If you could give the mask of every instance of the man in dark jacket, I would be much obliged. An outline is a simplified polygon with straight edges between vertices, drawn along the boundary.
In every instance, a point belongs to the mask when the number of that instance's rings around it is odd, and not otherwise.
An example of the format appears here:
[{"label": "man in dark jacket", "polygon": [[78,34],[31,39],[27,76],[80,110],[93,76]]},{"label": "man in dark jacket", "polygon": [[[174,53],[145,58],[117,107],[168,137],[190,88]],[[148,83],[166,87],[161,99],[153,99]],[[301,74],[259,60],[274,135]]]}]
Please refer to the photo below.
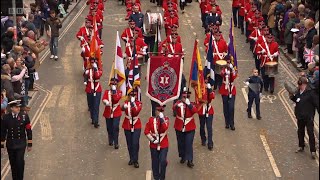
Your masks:
[{"label": "man in dark jacket", "polygon": [[296,152],[296,153],[305,151],[304,150],[305,145],[304,142],[305,132],[305,128],[307,128],[307,132],[309,137],[309,143],[311,154],[311,158],[315,160],[316,154],[315,140],[314,131],[314,124],[313,119],[315,112],[315,108],[319,111],[319,95],[315,93],[315,91],[309,88],[308,85],[308,81],[306,77],[300,77],[298,81],[298,87],[299,85],[297,92],[294,94],[289,94],[291,100],[296,103],[295,110],[295,115],[297,119],[298,129],[299,148]]},{"label": "man in dark jacket", "polygon": [[[57,62],[58,58],[58,46],[59,30],[62,26],[62,24],[60,20],[56,15],[56,12],[53,10],[51,10],[50,13],[50,17],[47,19],[46,24],[46,31],[48,32],[48,36],[52,37],[50,38],[50,50],[51,54],[50,59],[52,59],[54,58]],[[50,30],[50,34],[49,32]]]}]

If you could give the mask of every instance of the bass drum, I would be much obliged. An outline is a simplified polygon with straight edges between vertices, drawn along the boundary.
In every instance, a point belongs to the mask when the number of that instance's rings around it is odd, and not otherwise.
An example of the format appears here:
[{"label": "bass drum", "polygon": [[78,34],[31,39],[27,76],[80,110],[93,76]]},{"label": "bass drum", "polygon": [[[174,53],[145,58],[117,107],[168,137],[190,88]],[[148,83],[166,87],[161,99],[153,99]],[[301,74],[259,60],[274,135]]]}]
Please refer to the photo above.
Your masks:
[{"label": "bass drum", "polygon": [[158,20],[158,25],[160,30],[163,25],[163,18],[161,14],[162,13],[147,13],[144,17],[143,29],[145,34],[148,35],[155,35],[157,30],[157,22]]}]

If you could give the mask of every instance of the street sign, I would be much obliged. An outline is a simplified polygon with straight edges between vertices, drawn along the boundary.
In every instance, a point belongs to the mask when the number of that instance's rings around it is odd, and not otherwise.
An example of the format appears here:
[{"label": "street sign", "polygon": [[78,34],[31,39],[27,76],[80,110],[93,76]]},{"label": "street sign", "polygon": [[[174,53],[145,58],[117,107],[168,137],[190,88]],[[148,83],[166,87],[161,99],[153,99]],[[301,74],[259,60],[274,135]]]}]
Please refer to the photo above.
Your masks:
[{"label": "street sign", "polygon": [[1,0],[1,16],[11,16],[15,14],[19,16],[20,15],[24,15],[23,6],[23,0],[16,0],[16,8],[13,8],[12,1],[10,0]]}]

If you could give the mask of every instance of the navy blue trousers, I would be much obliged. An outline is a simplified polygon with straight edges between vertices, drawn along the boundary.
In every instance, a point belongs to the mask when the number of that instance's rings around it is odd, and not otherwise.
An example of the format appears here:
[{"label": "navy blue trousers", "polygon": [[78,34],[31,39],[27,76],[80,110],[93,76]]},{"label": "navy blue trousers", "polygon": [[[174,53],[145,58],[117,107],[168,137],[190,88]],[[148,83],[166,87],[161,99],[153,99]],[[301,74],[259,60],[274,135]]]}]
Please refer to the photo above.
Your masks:
[{"label": "navy blue trousers", "polygon": [[195,132],[195,130],[190,131],[186,132],[184,132],[176,130],[176,134],[178,147],[179,157],[185,160],[192,161],[193,159],[193,143]]},{"label": "navy blue trousers", "polygon": [[256,108],[256,115],[259,116],[260,116],[260,101],[259,92],[258,94],[253,92],[249,91],[248,96],[248,107],[247,112],[250,112],[251,114],[252,104],[253,106],[253,101],[255,102]]},{"label": "navy blue trousers", "polygon": [[199,114],[200,124],[200,135],[202,143],[206,143],[207,137],[206,139],[205,126],[206,126],[208,137],[208,147],[213,146],[213,138],[212,140],[213,133],[213,129],[212,125],[213,121],[213,115],[209,115],[208,117],[204,116],[200,116]]},{"label": "navy blue trousers", "polygon": [[159,152],[156,148],[150,148],[152,163],[152,168],[154,180],[164,180],[165,178],[167,163],[167,158],[168,148],[161,148]]},{"label": "navy blue trousers", "polygon": [[262,67],[261,69],[261,73],[263,80],[264,88],[266,91],[269,90],[270,87],[270,91],[274,91],[275,77],[270,77],[270,76],[265,74],[265,67]]},{"label": "navy blue trousers", "polygon": [[223,111],[225,119],[225,124],[230,126],[234,126],[234,112],[235,100],[235,96],[232,95],[232,96],[230,99],[229,96],[222,95],[223,105]]},{"label": "navy blue trousers", "polygon": [[107,128],[108,136],[109,143],[115,143],[113,144],[118,145],[119,130],[120,118],[121,117],[117,117],[113,118],[106,118],[106,124]]},{"label": "navy blue trousers", "polygon": [[140,140],[141,129],[135,129],[134,132],[132,132],[129,130],[124,130],[126,139],[127,145],[128,150],[130,159],[132,162],[138,162],[139,148],[139,138]]},{"label": "navy blue trousers", "polygon": [[96,92],[96,96],[94,96],[94,93],[87,93],[87,100],[90,113],[91,118],[93,123],[96,124],[100,123],[99,122],[99,109],[101,98],[101,92]]}]

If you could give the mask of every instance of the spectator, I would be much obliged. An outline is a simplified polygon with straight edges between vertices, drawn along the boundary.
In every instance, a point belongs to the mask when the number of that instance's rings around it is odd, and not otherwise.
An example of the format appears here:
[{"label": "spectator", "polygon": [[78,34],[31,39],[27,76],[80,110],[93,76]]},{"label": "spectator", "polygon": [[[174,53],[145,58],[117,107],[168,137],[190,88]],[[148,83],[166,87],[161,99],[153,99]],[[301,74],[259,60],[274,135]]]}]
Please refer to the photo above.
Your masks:
[{"label": "spectator", "polygon": [[264,19],[265,24],[268,24],[268,12],[270,8],[271,4],[271,0],[259,0],[261,4],[261,8],[262,16]]},{"label": "spectator", "polygon": [[24,77],[25,83],[25,92],[24,101],[27,108],[28,108],[28,103],[29,99],[28,92],[30,85],[31,81],[33,84],[33,75],[35,71],[34,67],[35,63],[34,59],[36,58],[35,54],[30,52],[29,48],[25,47],[24,48],[24,52],[22,56],[23,59],[28,71],[29,72],[25,74],[25,79]]},{"label": "spectator", "polygon": [[289,12],[289,20],[287,24],[286,25],[285,31],[284,34],[285,43],[287,47],[287,50],[288,54],[293,54],[292,46],[293,42],[293,32],[292,34],[291,29],[295,27],[296,16],[294,12]]},{"label": "spectator", "polygon": [[60,20],[56,15],[56,12],[53,10],[51,10],[50,13],[50,18],[47,19],[46,24],[46,29],[50,38],[50,50],[51,54],[50,59],[52,59],[54,58],[57,62],[58,58],[58,46],[59,30],[62,26],[62,24]]},{"label": "spectator", "polygon": [[1,46],[4,47],[4,52],[5,54],[11,50],[14,44],[13,36],[14,36],[13,28],[11,27],[9,28],[8,28],[6,32],[2,35],[1,40]]},{"label": "spectator", "polygon": [[305,26],[307,33],[305,38],[306,40],[306,48],[310,49],[312,48],[313,38],[317,33],[317,32],[314,25],[314,21],[310,19],[306,19],[308,20],[305,20]]},{"label": "spectator", "polygon": [[275,10],[278,3],[278,1],[280,2],[281,0],[275,0],[271,3],[270,8],[268,12],[268,26],[271,30],[272,34],[275,36],[273,37],[278,37],[277,33],[278,31],[277,32],[277,27],[275,25],[275,18],[276,18],[275,14]]},{"label": "spectator", "polygon": [[1,77],[1,83],[2,87],[0,87],[6,90],[6,98],[7,96],[9,101],[15,100],[14,99],[14,94],[13,87],[11,81],[11,67],[7,64],[6,64],[2,66]]},{"label": "spectator", "polygon": [[298,129],[299,149],[295,152],[297,153],[302,152],[304,151],[305,143],[304,139],[305,135],[305,128],[307,128],[307,132],[309,137],[309,143],[311,155],[311,159],[315,159],[316,153],[315,141],[314,130],[314,119],[313,119],[315,112],[315,108],[319,113],[319,95],[315,93],[315,91],[310,89],[308,85],[308,80],[304,77],[300,77],[298,81],[298,89],[296,93],[294,94],[289,94],[291,100],[296,103],[295,110],[295,115],[297,119]]},{"label": "spectator", "polygon": [[8,98],[6,96],[6,90],[2,88],[2,85],[1,87],[1,117],[2,119],[2,115],[5,114],[6,109],[8,104]]},{"label": "spectator", "polygon": [[[35,26],[35,30],[36,28],[35,32],[37,41],[39,39],[41,35],[40,34],[40,30],[42,26],[43,28],[44,20],[43,22],[44,15],[42,11],[41,11],[39,6],[35,6],[37,5],[35,3],[31,3],[30,5],[31,9],[31,13],[34,17],[33,23]],[[43,33],[42,34],[43,36]]]}]

